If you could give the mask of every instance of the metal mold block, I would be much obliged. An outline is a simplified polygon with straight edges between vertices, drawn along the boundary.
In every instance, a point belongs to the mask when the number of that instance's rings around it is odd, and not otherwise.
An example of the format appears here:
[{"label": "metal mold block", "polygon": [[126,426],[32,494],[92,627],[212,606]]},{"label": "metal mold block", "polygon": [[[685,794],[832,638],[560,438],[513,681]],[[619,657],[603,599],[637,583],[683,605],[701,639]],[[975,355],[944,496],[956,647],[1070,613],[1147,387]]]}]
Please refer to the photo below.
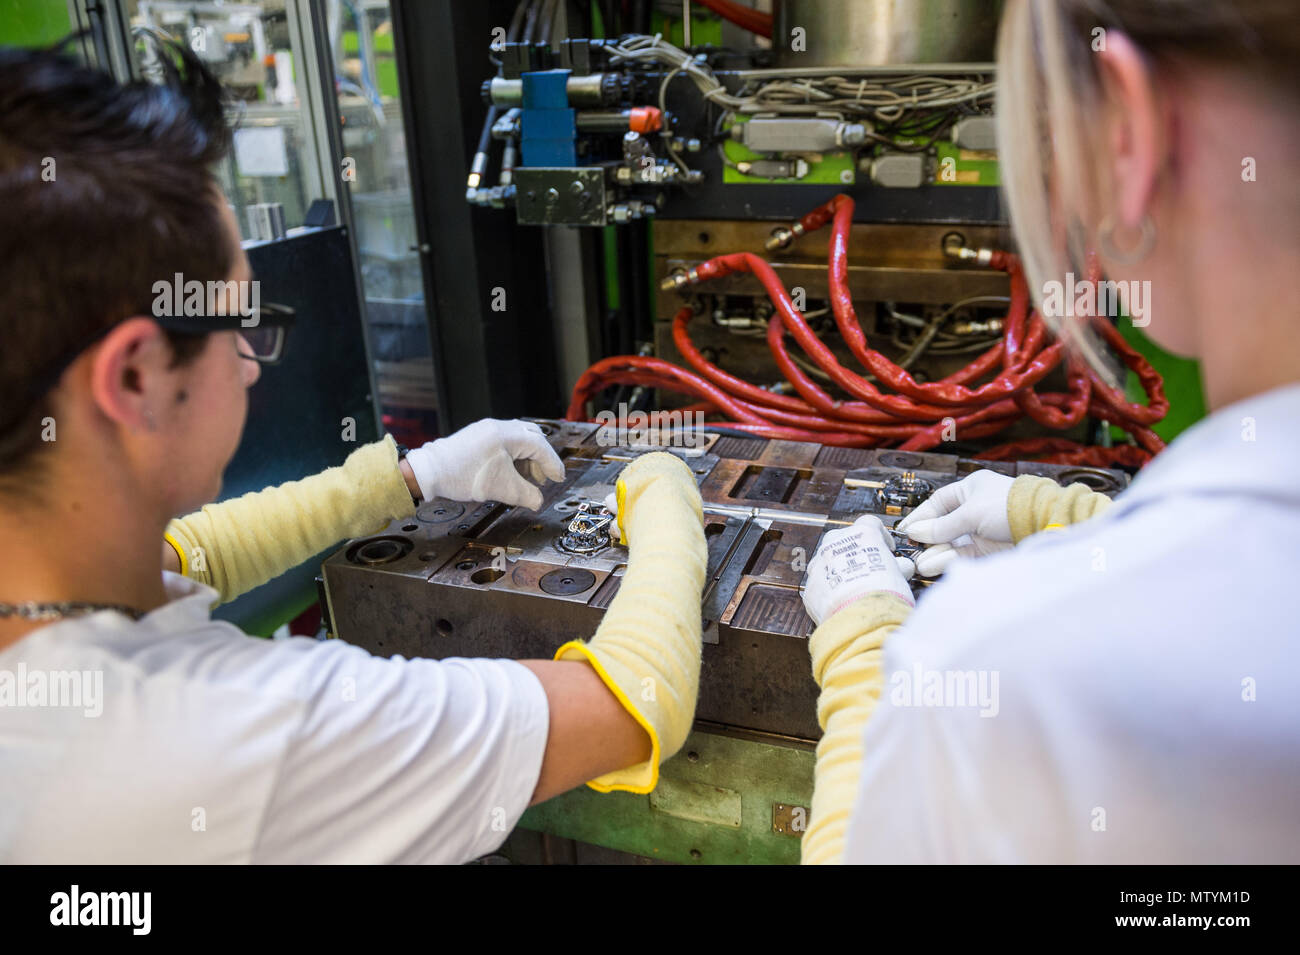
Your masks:
[{"label": "metal mold block", "polygon": [[[1122,489],[1129,480],[1124,472],[1031,463],[1012,464],[976,461],[945,454],[829,448],[809,443],[716,437],[703,449],[678,449],[696,477],[703,500],[708,561],[701,611],[704,641],[697,719],[733,730],[814,742],[820,735],[815,713],[817,688],[811,676],[807,639],[813,628],[799,597],[806,568],[824,532],[873,512],[889,529],[934,490],[984,466],[1006,474],[1034,473],[1065,482],[1080,479],[1109,494]],[[591,637],[618,590],[628,557],[625,547],[607,541],[597,548],[560,546],[576,522],[600,523],[604,501],[624,467],[645,449],[602,445],[595,424],[538,421],[567,466],[566,480],[543,487],[544,503],[538,512],[490,503],[433,502],[367,539],[350,543],[325,561],[323,575],[336,635],[384,656],[551,658],[562,642]],[[900,552],[914,554],[920,546],[896,534]],[[913,586],[920,600],[931,581],[917,578]]]}]

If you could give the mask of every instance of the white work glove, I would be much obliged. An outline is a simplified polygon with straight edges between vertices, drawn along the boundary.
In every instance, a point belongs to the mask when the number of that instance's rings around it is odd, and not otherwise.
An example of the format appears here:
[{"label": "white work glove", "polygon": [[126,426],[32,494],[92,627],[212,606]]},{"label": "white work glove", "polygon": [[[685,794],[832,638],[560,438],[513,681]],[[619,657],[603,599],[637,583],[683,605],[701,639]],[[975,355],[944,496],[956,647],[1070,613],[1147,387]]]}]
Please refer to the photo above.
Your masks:
[{"label": "white work glove", "polygon": [[895,525],[895,530],[918,542],[930,545],[916,558],[916,570],[924,576],[938,576],[957,558],[983,556],[1011,548],[1013,544],[1008,518],[1008,495],[1015,479],[989,470],[978,470],[961,480],[942,487]]},{"label": "white work glove", "polygon": [[611,492],[603,500],[604,505],[614,517],[614,521],[610,524],[609,531],[612,540],[616,543],[621,543],[621,533],[617,519],[617,496],[615,492]]},{"label": "white work glove", "polygon": [[894,542],[877,516],[866,514],[849,526],[832,531],[824,535],[810,564],[801,594],[806,611],[818,627],[839,610],[874,592],[881,591],[895,594],[910,604],[915,604],[907,581],[916,570],[908,558],[894,556]]},{"label": "white work glove", "polygon": [[457,501],[491,501],[538,510],[544,502],[541,490],[521,474],[522,469],[535,482],[564,480],[565,467],[536,423],[517,420],[482,419],[445,438],[438,439],[408,452],[406,457],[425,500],[441,497]]}]

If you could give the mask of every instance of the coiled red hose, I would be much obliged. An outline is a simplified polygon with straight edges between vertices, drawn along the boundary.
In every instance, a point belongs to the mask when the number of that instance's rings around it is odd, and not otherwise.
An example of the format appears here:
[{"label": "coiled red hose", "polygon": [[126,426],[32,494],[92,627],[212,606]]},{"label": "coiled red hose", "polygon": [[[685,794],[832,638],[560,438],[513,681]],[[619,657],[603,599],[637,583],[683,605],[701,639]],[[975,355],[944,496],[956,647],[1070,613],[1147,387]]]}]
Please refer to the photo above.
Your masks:
[{"label": "coiled red hose", "polygon": [[[694,310],[684,306],[673,319],[673,341],[692,371],[664,360],[639,356],[616,356],[596,363],[576,382],[567,415],[572,420],[585,419],[590,397],[613,384],[634,384],[678,392],[701,399],[694,407],[720,417],[730,426],[765,437],[812,441],[846,447],[896,446],[908,450],[926,450],[946,441],[987,437],[1026,417],[1055,431],[1074,426],[1088,414],[1111,421],[1133,435],[1139,447],[1091,448],[1057,437],[1000,445],[981,456],[1046,455],[1063,463],[1138,463],[1161,451],[1164,443],[1147,426],[1162,419],[1168,409],[1161,377],[1104,317],[1092,319],[1092,325],[1137,376],[1147,395],[1147,405],[1133,404],[1103,382],[1060,342],[1048,342],[1048,329],[1038,313],[1029,311],[1029,293],[1018,258],[995,250],[988,264],[1009,274],[1011,293],[1002,339],[961,369],[936,382],[917,382],[909,372],[869,346],[852,304],[848,283],[847,249],[853,211],[853,199],[841,194],[798,220],[797,235],[832,223],[829,262],[830,301],[837,327],[854,358],[891,393],[883,393],[874,383],[844,366],[810,328],[768,262],[748,252],[726,254],[703,262],[689,274],[692,283],[747,271],[760,281],[777,311],[768,323],[767,342],[778,367],[798,396],[779,394],[731,375],[707,360],[690,339],[688,328]],[[822,372],[853,398],[846,401],[832,397],[793,361],[786,346],[787,332]],[[1033,387],[1064,359],[1068,391],[1038,394]],[[1101,275],[1095,260],[1089,263],[1093,281]],[[972,385],[992,373],[991,381]]]},{"label": "coiled red hose", "polygon": [[773,15],[727,0],[698,0],[701,4],[725,19],[753,33],[770,39],[773,31]]}]

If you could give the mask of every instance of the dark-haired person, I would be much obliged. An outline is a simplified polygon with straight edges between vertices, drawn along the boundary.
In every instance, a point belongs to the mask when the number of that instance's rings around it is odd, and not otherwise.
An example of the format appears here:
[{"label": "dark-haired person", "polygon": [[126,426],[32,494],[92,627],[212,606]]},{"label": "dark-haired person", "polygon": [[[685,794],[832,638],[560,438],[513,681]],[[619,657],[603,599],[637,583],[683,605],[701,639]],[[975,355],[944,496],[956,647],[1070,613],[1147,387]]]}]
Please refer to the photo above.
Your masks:
[{"label": "dark-haired person", "polygon": [[1008,0],[999,34],[997,115],[1002,179],[1035,300],[1042,301],[1095,248],[1108,280],[1148,284],[1149,337],[1172,351],[1198,357],[1211,416],[1178,437],[1112,503],[1082,486],[976,472],[925,503],[906,521],[906,533],[935,547],[919,558],[920,567],[951,564],[916,609],[874,516],[827,535],[810,565],[804,603],[819,625],[810,640],[822,725],[810,826],[802,842],[805,862],[1116,863],[1300,862],[1300,632],[1293,598],[1300,565],[1300,334],[1296,262],[1300,259],[1300,24],[1294,0]]},{"label": "dark-haired person", "polygon": [[153,284],[181,273],[187,281],[240,283],[251,279],[232,215],[208,172],[229,142],[215,81],[188,50],[167,48],[162,85],[115,86],[109,78],[48,53],[0,53],[0,475],[0,862],[462,862],[498,847],[526,806],[581,784],[647,793],[656,783],[659,763],[682,745],[693,717],[700,661],[699,605],[705,562],[700,500],[690,469],[669,454],[642,455],[620,475],[621,527],[631,553],[621,588],[593,639],[558,647],[555,661],[381,659],[338,641],[253,639],[208,615],[218,590],[170,571],[201,547],[205,568],[187,568],[230,597],[337,541],[414,510],[413,498],[434,494],[540,505],[540,490],[514,472],[516,459],[555,479],[563,470],[538,431],[519,422],[482,421],[399,461],[391,438],[359,449],[340,468],[172,520],[212,499],[239,440],[260,347],[230,322],[234,300],[207,302],[209,327],[152,316]]}]

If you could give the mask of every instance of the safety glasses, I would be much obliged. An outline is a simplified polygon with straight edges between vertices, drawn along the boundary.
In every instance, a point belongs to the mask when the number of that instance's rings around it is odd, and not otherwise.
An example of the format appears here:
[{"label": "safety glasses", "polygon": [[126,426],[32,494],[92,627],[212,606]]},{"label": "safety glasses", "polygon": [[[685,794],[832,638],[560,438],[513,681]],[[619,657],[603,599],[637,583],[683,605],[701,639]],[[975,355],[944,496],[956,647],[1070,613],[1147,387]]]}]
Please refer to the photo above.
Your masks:
[{"label": "safety glasses", "polygon": [[234,315],[203,315],[155,318],[159,325],[167,330],[178,334],[199,336],[227,330],[237,331],[244,342],[240,350],[241,357],[266,365],[277,364],[282,358],[289,328],[294,324],[295,312],[291,307],[272,303],[261,304],[250,316]]},{"label": "safety glasses", "polygon": [[[270,303],[260,305],[251,315],[201,315],[153,318],[160,327],[178,334],[196,337],[227,330],[238,331],[247,345],[239,345],[241,357],[269,365],[278,363],[283,356],[288,330],[294,323],[295,312],[291,307]],[[102,339],[115,327],[116,323],[101,328],[89,339],[70,349],[42,375],[34,380],[26,396],[28,401],[35,401],[54,386],[67,368],[79,355]]]}]

